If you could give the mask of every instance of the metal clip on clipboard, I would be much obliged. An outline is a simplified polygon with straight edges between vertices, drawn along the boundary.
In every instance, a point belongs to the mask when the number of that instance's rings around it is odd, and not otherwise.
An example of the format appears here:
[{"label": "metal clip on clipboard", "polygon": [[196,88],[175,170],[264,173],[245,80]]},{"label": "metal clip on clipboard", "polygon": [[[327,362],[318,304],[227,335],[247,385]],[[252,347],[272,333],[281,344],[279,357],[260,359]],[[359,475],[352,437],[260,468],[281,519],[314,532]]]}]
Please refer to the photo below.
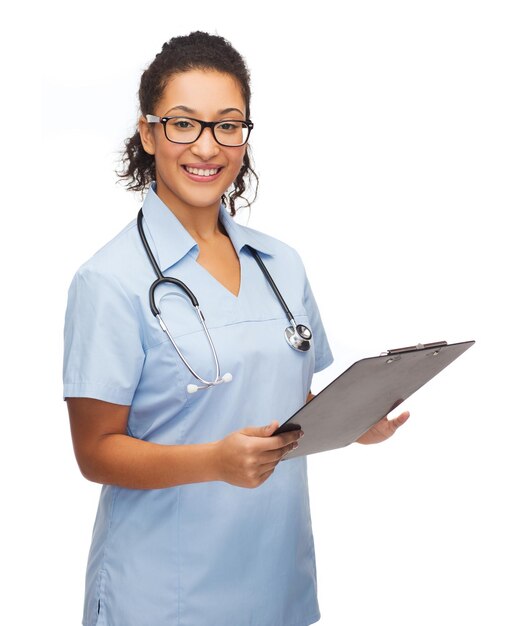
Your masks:
[{"label": "metal clip on clipboard", "polygon": [[415,346],[411,346],[395,349],[388,350],[380,354],[380,356],[385,356],[402,353],[416,351],[414,350],[429,349],[439,349],[444,346],[448,345],[447,341],[441,341],[437,342],[423,344],[419,343]]}]

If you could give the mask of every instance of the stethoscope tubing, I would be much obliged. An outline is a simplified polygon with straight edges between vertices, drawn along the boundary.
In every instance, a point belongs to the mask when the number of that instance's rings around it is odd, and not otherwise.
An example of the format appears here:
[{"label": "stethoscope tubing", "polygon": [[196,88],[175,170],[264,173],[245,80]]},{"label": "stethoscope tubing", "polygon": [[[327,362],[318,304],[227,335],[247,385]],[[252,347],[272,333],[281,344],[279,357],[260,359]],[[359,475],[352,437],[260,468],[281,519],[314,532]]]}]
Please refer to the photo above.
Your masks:
[{"label": "stethoscope tubing", "polygon": [[[137,217],[137,228],[146,253],[157,276],[156,280],[151,285],[149,291],[149,303],[152,314],[156,317],[161,328],[171,342],[179,356],[187,368],[194,377],[205,385],[210,386],[220,380],[220,367],[217,353],[208,329],[205,323],[205,319],[195,295],[184,282],[172,277],[165,277],[162,273],[149,245],[143,227],[143,212],[140,210]],[[205,379],[196,372],[179,348],[165,323],[155,302],[155,292],[157,287],[165,283],[177,285],[184,291],[190,300],[196,312],[202,327],[206,335],[215,363],[215,381],[209,381]]]},{"label": "stethoscope tubing", "polygon": [[[181,351],[172,336],[159,312],[155,317],[158,319],[160,326],[167,336],[181,359],[193,376],[205,385],[209,386],[214,383],[212,381],[208,381],[202,377],[195,371]],[[216,372],[215,377],[215,381],[220,381],[220,367],[218,357],[203,315],[199,307],[194,307],[203,329],[206,335],[214,359]]]},{"label": "stethoscope tubing", "polygon": [[294,318],[272,277],[259,255],[257,251],[253,248],[247,244],[246,248],[247,247],[253,256],[264,275],[270,285],[280,304],[285,312],[289,322],[296,328],[296,324]]}]

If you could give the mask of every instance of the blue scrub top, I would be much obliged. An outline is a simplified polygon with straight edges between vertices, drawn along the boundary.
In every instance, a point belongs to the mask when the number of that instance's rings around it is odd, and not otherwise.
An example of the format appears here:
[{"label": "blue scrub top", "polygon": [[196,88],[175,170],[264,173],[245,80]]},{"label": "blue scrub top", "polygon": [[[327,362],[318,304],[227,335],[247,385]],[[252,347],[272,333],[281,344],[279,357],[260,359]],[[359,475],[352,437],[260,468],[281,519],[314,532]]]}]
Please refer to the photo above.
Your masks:
[{"label": "blue scrub top", "polygon": [[[78,270],[70,286],[65,328],[64,397],[87,397],[130,406],[127,435],[162,444],[189,444],[216,441],[241,428],[268,424],[275,419],[282,423],[305,403],[313,374],[333,362],[323,326],[302,262],[295,250],[278,240],[236,223],[223,206],[219,216],[241,261],[241,287],[237,298],[197,263],[198,245],[151,187],[143,204],[145,234],[163,273],[183,280],[197,296],[219,356],[221,374],[231,372],[233,381],[188,395],[187,384],[195,382],[149,309],[148,289],[156,277],[141,243],[134,220]],[[307,626],[319,620],[313,538],[310,519],[306,461],[305,457],[279,462],[272,476],[257,489],[245,489],[218,481],[153,490],[138,490],[106,485],[102,488],[87,569],[84,626]],[[208,381],[215,378],[214,362],[207,340],[189,299],[175,286],[158,287],[155,300],[173,337],[193,368]],[[314,331],[312,350],[298,353],[288,345],[283,334],[289,320],[245,244],[257,249],[298,323],[304,323]]]}]

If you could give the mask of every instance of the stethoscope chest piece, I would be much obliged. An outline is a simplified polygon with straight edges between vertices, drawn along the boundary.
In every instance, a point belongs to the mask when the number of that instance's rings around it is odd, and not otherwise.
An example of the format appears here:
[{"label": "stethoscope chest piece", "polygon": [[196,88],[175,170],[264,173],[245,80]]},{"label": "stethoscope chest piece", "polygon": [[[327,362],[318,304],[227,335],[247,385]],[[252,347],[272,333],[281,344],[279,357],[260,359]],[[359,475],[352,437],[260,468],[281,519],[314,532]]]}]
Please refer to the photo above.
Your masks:
[{"label": "stethoscope chest piece", "polygon": [[299,351],[308,351],[311,346],[312,331],[307,326],[300,324],[294,326],[290,326],[285,329],[285,335],[287,343],[293,348]]}]

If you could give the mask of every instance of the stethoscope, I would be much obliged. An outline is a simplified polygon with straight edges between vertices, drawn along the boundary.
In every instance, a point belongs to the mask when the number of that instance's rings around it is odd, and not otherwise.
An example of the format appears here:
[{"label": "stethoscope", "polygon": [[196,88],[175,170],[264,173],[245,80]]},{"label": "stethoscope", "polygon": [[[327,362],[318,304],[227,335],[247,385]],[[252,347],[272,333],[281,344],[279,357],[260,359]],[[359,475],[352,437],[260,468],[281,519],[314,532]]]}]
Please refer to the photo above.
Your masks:
[{"label": "stethoscope", "polygon": [[[137,217],[137,225],[139,234],[145,250],[157,277],[150,287],[149,292],[149,302],[152,314],[157,318],[160,326],[174,347],[180,358],[189,371],[203,385],[187,384],[187,393],[194,393],[200,389],[206,389],[219,384],[230,382],[233,378],[229,372],[220,377],[220,368],[218,356],[197,299],[187,285],[178,279],[171,277],[167,277],[163,275],[149,246],[143,227],[143,213],[141,208]],[[195,310],[208,340],[212,353],[216,368],[215,380],[209,381],[200,376],[191,366],[180,350],[167,327],[155,302],[155,288],[165,283],[174,284],[182,289],[188,297]],[[290,322],[290,326],[285,329],[285,337],[288,344],[294,349],[300,351],[307,351],[311,348],[312,332],[308,327],[302,324],[297,324],[285,301],[262,260],[256,250],[247,245],[247,246],[272,289]]]}]

